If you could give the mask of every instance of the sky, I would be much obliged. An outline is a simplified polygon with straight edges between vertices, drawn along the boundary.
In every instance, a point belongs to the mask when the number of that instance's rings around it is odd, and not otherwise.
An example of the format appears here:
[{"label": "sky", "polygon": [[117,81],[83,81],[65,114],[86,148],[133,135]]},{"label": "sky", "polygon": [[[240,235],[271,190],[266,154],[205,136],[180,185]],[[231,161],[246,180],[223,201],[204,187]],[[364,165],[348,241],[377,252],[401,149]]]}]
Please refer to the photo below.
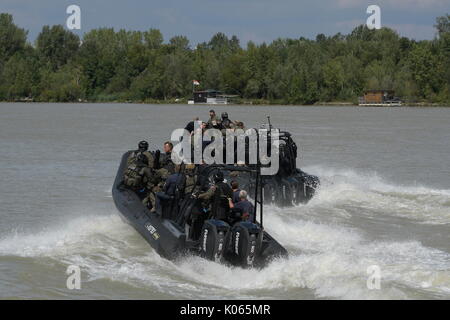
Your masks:
[{"label": "sky", "polygon": [[298,38],[302,37],[314,39],[317,34],[333,35],[339,32],[347,34],[357,26],[365,23],[369,16],[366,12],[369,5],[378,5],[381,9],[381,25],[395,29],[401,35],[418,40],[433,39],[436,34],[434,26],[436,17],[450,13],[450,0],[296,0],[0,0],[0,11],[12,14],[16,24],[29,31],[29,41],[34,41],[44,25],[66,24],[68,16],[66,10],[69,5],[78,5],[81,9],[81,30],[74,32],[81,35],[94,28],[111,27],[118,29],[137,30],[160,29],[166,41],[177,34],[187,36],[193,46],[201,42],[208,41],[216,32],[222,32],[229,36],[236,35],[244,46],[249,40],[257,43],[270,42],[278,38]]}]

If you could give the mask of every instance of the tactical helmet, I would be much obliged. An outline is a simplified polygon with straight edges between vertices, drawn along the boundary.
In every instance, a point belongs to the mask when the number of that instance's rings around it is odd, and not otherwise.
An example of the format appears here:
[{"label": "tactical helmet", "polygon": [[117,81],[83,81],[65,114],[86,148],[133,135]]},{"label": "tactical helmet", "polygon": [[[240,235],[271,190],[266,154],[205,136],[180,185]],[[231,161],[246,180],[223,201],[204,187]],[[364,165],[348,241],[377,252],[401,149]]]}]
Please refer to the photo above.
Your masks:
[{"label": "tactical helmet", "polygon": [[149,145],[147,141],[141,141],[138,146],[139,150],[143,151],[147,151],[149,147]]},{"label": "tactical helmet", "polygon": [[215,173],[213,179],[215,180],[213,181],[217,183],[219,182],[223,182],[224,180],[224,175],[222,171],[217,171],[219,172]]},{"label": "tactical helmet", "polygon": [[224,119],[228,119],[228,113],[227,112],[223,112],[221,116],[223,120]]}]

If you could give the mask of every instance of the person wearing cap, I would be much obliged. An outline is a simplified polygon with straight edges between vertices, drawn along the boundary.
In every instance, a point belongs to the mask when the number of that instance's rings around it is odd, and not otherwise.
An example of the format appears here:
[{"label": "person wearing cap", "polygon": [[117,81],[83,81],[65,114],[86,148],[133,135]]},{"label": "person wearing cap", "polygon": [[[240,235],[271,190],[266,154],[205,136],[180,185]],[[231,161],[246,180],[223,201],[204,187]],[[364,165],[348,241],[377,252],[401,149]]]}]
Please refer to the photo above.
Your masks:
[{"label": "person wearing cap", "polygon": [[215,112],[214,110],[210,110],[209,112],[210,118],[207,123],[207,128],[210,129],[221,129],[221,120],[217,117]]}]

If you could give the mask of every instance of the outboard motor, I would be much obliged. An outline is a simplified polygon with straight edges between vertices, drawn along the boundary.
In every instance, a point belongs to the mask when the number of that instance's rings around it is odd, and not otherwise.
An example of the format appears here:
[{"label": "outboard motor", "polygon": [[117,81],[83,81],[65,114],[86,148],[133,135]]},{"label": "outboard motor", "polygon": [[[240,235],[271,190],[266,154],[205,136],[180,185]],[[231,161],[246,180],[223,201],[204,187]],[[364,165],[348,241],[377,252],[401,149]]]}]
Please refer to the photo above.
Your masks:
[{"label": "outboard motor", "polygon": [[318,177],[312,175],[308,175],[301,171],[302,170],[297,169],[297,173],[296,176],[299,181],[299,182],[297,190],[297,203],[304,203],[310,200],[314,195],[316,191],[316,190],[320,184],[320,181]]},{"label": "outboard motor", "polygon": [[261,228],[257,225],[253,223],[249,222],[241,222],[234,225],[232,229],[231,240],[229,244],[229,252],[233,260],[237,261],[237,263],[243,267],[249,267],[253,266],[254,261],[256,257],[261,249],[263,234]]},{"label": "outboard motor", "polygon": [[226,245],[228,230],[229,232],[230,227],[227,223],[221,220],[212,220],[214,219],[205,221],[201,232],[200,241],[201,253],[203,257],[209,260],[220,262]]},{"label": "outboard motor", "polygon": [[294,178],[290,177],[286,178],[281,179],[280,191],[281,191],[281,199],[280,205],[284,207],[285,206],[292,206],[294,202],[293,199],[295,199],[297,195],[296,194],[296,190],[295,192],[297,182]]},{"label": "outboard motor", "polygon": [[282,185],[284,184],[284,179],[278,176],[271,176],[267,177],[263,177],[263,189],[264,203],[277,205],[278,206],[285,206],[285,198],[288,194],[289,190],[286,190],[286,187]]}]

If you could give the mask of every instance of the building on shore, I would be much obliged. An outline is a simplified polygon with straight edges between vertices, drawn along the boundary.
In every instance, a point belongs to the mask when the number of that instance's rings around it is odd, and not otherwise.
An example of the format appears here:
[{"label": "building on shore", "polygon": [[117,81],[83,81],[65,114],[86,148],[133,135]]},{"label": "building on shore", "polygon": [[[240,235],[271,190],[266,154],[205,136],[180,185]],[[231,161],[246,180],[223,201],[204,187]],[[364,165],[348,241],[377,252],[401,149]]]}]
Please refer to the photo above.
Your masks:
[{"label": "building on shore", "polygon": [[193,94],[193,99],[188,100],[188,104],[225,104],[223,105],[229,104],[231,98],[235,97],[237,96],[228,95],[224,94],[221,92],[217,90],[209,89],[210,90],[194,91]]},{"label": "building on shore", "polygon": [[364,96],[359,98],[359,106],[401,106],[402,102],[399,98],[395,96],[395,92],[392,90],[368,90],[364,92]]}]

